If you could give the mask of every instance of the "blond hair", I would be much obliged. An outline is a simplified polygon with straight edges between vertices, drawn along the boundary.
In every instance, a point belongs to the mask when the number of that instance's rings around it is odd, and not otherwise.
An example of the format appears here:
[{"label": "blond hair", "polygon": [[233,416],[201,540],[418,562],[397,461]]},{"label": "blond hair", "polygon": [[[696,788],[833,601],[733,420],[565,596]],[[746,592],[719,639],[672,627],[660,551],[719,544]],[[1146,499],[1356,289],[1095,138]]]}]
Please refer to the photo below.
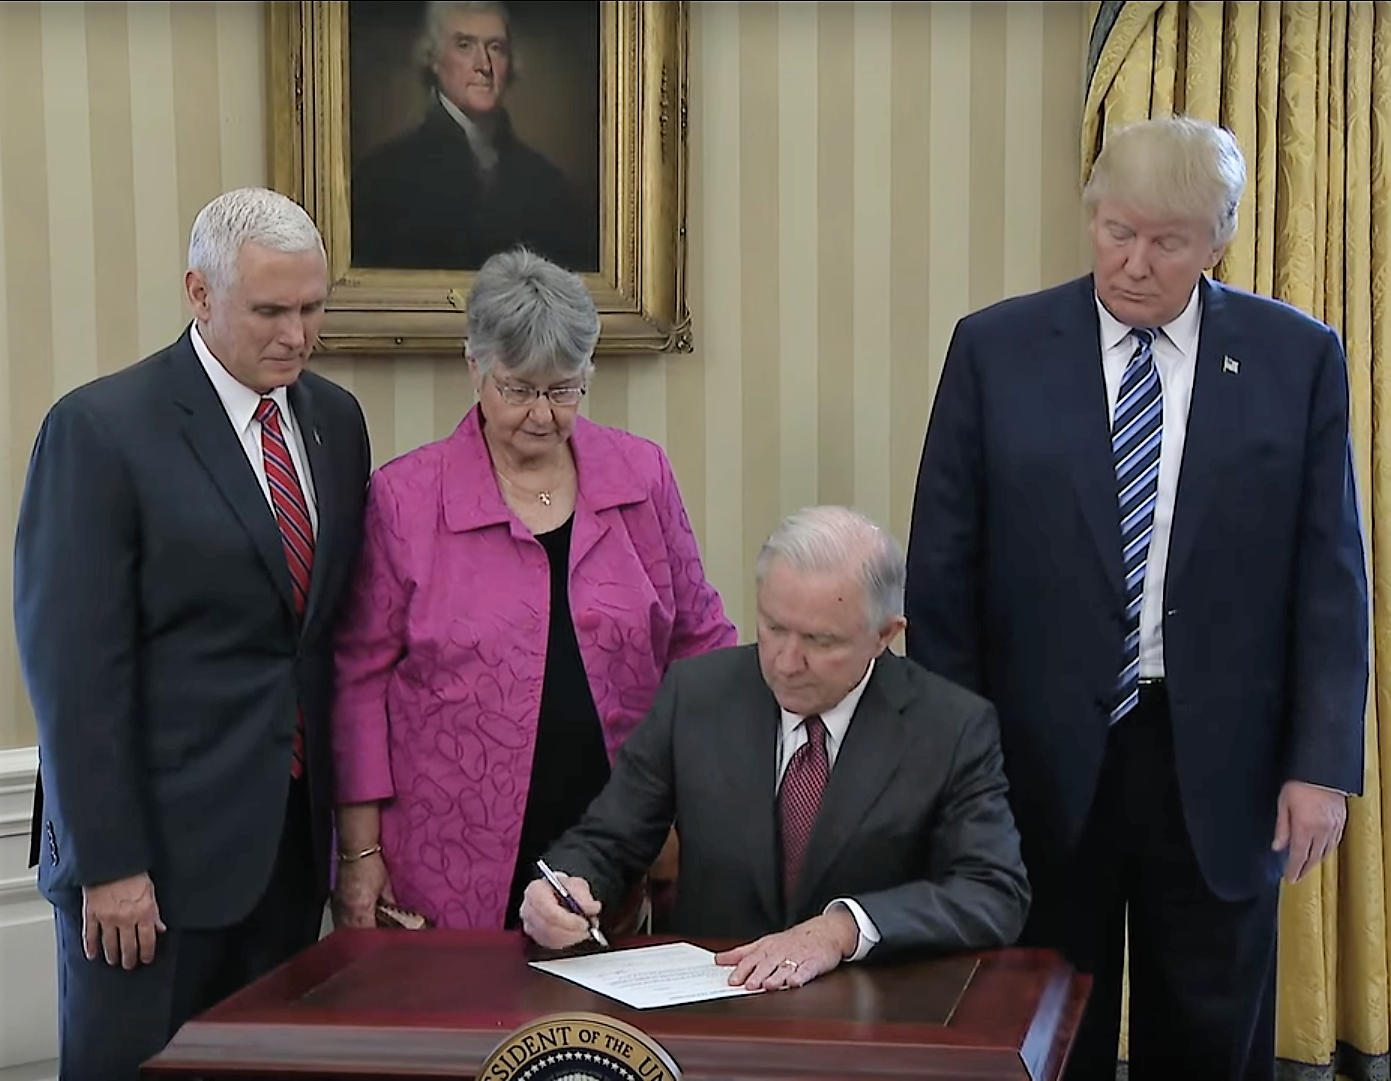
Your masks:
[{"label": "blond hair", "polygon": [[1212,224],[1215,244],[1226,245],[1236,233],[1238,206],[1246,183],[1246,166],[1240,148],[1231,132],[1210,123],[1182,115],[1141,121],[1109,132],[1083,192],[1083,202],[1092,213],[1103,199],[1118,202],[1155,217],[1209,220]]}]

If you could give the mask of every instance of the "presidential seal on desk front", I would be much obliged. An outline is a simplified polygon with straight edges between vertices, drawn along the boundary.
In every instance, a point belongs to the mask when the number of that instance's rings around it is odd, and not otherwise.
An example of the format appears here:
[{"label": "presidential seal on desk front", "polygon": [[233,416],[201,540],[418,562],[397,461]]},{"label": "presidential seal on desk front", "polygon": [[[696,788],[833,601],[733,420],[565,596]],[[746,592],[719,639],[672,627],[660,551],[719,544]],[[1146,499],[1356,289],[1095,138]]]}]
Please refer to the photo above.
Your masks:
[{"label": "presidential seal on desk front", "polygon": [[477,1075],[479,1081],[679,1081],[680,1073],[670,1056],[652,1039],[631,1025],[596,1013],[555,1014],[537,1020],[507,1036],[485,1062]]}]

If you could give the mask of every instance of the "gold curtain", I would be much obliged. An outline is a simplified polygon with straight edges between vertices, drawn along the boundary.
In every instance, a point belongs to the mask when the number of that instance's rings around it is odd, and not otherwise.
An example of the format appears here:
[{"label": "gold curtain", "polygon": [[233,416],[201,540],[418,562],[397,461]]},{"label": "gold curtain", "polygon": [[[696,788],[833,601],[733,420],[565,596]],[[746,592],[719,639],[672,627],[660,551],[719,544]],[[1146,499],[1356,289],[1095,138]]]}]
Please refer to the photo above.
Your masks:
[{"label": "gold curtain", "polygon": [[1224,282],[1291,303],[1331,325],[1342,335],[1350,367],[1353,436],[1371,561],[1374,666],[1368,713],[1365,796],[1351,801],[1345,836],[1339,852],[1299,885],[1284,887],[1280,915],[1277,1054],[1286,1077],[1387,1077],[1388,1039],[1387,899],[1391,894],[1391,858],[1382,822],[1391,819],[1391,784],[1384,790],[1380,778],[1391,763],[1391,731],[1383,742],[1377,718],[1391,716],[1391,495],[1391,390],[1386,377],[1391,357],[1391,0],[1359,2],[1173,2],[1138,2],[1092,3],[1093,29],[1082,140],[1082,174],[1085,178],[1106,130],[1137,119],[1180,112],[1219,123],[1234,132],[1248,160],[1248,187],[1240,208],[1238,235],[1214,274]]}]

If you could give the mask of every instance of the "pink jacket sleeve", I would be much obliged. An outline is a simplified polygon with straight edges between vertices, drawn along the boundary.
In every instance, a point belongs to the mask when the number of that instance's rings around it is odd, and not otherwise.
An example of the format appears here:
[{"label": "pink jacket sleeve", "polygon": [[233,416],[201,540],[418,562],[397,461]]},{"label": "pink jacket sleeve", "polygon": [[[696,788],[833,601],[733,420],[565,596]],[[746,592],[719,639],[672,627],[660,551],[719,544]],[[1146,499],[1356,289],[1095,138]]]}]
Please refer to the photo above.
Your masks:
[{"label": "pink jacket sleeve", "polygon": [[335,635],[336,690],[331,722],[331,737],[335,768],[335,802],[345,804],[382,800],[394,795],[389,749],[388,692],[395,667],[405,651],[405,624],[410,588],[398,573],[400,534],[394,497],[380,475],[372,479],[366,502],[362,549],[345,598]]},{"label": "pink jacket sleeve", "polygon": [[667,664],[682,658],[737,644],[737,631],[725,614],[720,596],[706,578],[697,542],[687,516],[677,483],[666,455],[659,450],[660,472],[659,487],[654,501],[665,535],[676,601],[676,614]]}]

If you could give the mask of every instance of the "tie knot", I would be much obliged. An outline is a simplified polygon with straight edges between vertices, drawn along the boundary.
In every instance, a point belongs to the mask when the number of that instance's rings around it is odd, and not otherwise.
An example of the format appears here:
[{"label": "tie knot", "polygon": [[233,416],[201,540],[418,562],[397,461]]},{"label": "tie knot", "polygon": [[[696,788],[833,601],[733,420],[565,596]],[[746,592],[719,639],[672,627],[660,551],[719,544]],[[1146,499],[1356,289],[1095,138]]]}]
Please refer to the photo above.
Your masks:
[{"label": "tie knot", "polygon": [[1141,351],[1150,348],[1156,336],[1156,332],[1154,329],[1142,327],[1132,328],[1132,333],[1136,340]]},{"label": "tie knot", "polygon": [[272,398],[261,398],[255,413],[255,419],[263,424],[278,421],[278,406]]},{"label": "tie knot", "polygon": [[802,723],[809,742],[820,742],[823,738],[825,730],[821,717],[817,715],[812,715],[805,718]]}]

